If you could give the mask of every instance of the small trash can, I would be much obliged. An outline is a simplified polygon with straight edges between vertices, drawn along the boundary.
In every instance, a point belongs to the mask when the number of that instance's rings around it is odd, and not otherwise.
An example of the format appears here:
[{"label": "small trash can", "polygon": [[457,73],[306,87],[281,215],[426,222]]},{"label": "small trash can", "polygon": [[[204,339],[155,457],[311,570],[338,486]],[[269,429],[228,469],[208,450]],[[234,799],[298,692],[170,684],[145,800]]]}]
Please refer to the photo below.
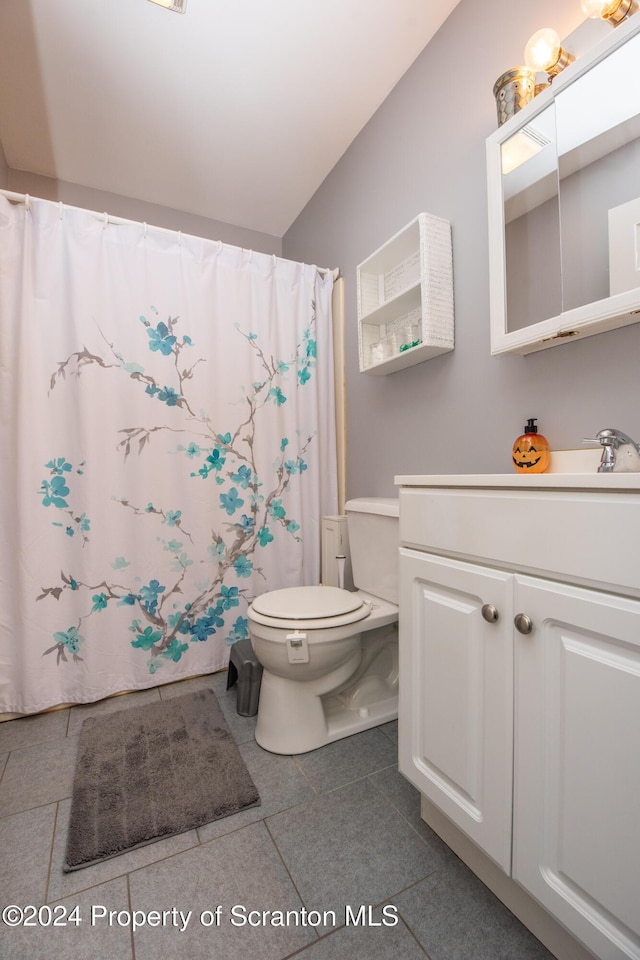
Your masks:
[{"label": "small trash can", "polygon": [[237,681],[237,692],[236,707],[238,715],[251,717],[257,714],[263,668],[257,659],[253,650],[250,637],[236,642],[232,645],[228,670],[226,690],[229,690]]}]

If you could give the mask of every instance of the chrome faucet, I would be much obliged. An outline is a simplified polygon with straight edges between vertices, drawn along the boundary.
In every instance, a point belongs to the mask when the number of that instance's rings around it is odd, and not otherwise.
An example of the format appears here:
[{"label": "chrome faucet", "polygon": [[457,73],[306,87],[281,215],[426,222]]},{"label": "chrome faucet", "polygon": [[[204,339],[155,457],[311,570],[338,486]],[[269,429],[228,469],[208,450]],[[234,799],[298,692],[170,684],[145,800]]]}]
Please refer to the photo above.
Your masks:
[{"label": "chrome faucet", "polygon": [[613,428],[605,428],[598,433],[595,438],[585,438],[583,442],[602,444],[602,456],[597,472],[640,472],[640,445],[620,430]]}]

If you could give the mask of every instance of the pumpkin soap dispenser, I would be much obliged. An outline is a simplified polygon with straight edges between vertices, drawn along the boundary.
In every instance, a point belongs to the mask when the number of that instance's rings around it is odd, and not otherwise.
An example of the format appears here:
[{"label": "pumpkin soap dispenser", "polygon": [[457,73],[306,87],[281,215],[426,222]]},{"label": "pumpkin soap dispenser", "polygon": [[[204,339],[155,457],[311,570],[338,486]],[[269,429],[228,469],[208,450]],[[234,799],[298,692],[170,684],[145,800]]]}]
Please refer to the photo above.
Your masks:
[{"label": "pumpkin soap dispenser", "polygon": [[550,461],[550,454],[548,440],[539,433],[536,423],[536,418],[530,418],[525,425],[523,434],[517,438],[512,449],[512,459],[516,471],[520,473],[543,473],[548,469]]}]

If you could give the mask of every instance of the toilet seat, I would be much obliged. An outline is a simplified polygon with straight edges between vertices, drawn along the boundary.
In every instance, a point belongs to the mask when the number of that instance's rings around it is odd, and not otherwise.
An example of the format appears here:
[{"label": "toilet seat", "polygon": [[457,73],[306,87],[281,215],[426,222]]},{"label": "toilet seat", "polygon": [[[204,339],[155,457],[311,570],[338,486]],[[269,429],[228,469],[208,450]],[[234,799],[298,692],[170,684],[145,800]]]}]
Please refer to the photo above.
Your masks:
[{"label": "toilet seat", "polygon": [[336,587],[324,586],[309,586],[280,589],[263,594],[254,600],[250,608],[250,618],[257,623],[276,628],[305,630],[322,629],[354,623],[367,617],[371,611],[371,605],[359,595]]}]

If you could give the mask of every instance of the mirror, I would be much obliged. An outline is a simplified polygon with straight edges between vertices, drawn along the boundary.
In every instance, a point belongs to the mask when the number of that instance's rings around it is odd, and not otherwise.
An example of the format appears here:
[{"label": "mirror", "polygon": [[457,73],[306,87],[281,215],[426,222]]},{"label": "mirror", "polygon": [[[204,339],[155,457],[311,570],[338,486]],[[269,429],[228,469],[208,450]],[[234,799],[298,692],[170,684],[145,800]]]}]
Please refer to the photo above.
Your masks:
[{"label": "mirror", "polygon": [[559,183],[555,112],[554,102],[501,145],[504,210],[507,331],[517,330],[560,313],[562,306]]},{"label": "mirror", "polygon": [[[629,316],[621,322],[636,322],[627,304],[634,300],[640,308],[640,25],[629,23],[625,39],[608,41],[613,52],[596,60],[588,69],[576,61],[575,68],[584,71],[571,82],[561,74],[540,98],[541,110],[534,102],[524,109],[517,131],[491,138],[499,148],[503,242],[503,332],[508,335],[547,321],[573,311],[566,323],[575,321],[576,333],[589,322],[590,306],[626,293],[620,304]],[[608,322],[604,329],[621,324]]]},{"label": "mirror", "polygon": [[[616,265],[615,246],[620,256],[626,242],[628,254],[632,254],[633,233],[630,229],[627,237],[620,236],[613,223],[623,212],[617,209],[633,201],[640,202],[640,36],[636,36],[561,93],[556,100],[562,249],[563,311],[603,299],[623,291],[615,279]],[[610,257],[613,257],[614,274],[610,276]],[[640,285],[640,273],[634,285]]]}]

